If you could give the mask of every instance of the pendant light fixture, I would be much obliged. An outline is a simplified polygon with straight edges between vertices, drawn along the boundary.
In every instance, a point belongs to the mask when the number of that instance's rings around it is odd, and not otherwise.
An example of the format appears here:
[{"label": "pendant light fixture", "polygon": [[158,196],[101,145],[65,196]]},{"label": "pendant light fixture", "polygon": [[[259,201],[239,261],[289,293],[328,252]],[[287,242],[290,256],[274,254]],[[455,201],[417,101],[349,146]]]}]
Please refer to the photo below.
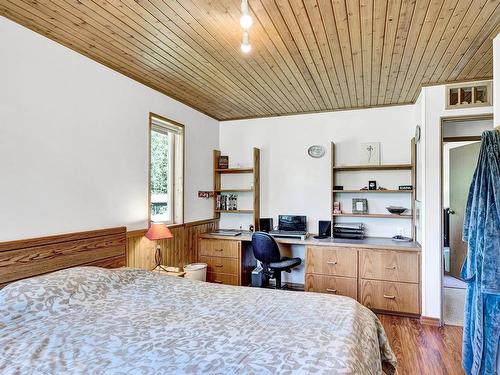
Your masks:
[{"label": "pendant light fixture", "polygon": [[249,13],[249,11],[248,0],[242,0],[241,5],[241,14],[240,23],[241,27],[245,30],[249,30],[253,23],[253,21]]},{"label": "pendant light fixture", "polygon": [[253,21],[249,13],[249,9],[248,0],[241,0],[241,13],[240,24],[243,29],[241,48],[241,51],[246,54],[250,52],[251,50],[249,31],[253,23]]},{"label": "pendant light fixture", "polygon": [[245,31],[244,29],[242,38],[241,51],[244,53],[249,53],[251,50],[251,45],[249,39],[249,33],[246,29]]}]

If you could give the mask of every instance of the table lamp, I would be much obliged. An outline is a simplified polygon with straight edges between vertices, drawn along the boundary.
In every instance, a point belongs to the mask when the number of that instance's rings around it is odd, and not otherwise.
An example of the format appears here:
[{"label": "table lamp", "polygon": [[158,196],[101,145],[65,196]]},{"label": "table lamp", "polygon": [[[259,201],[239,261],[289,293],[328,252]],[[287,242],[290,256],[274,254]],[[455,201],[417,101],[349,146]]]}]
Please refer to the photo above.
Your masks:
[{"label": "table lamp", "polygon": [[[151,223],[150,227],[145,235],[148,239],[153,241],[173,238],[173,236],[166,224],[162,223]],[[157,243],[155,255],[155,259],[156,265],[152,270],[160,269],[166,271],[162,264],[163,258],[162,260],[161,248],[159,244]]]}]

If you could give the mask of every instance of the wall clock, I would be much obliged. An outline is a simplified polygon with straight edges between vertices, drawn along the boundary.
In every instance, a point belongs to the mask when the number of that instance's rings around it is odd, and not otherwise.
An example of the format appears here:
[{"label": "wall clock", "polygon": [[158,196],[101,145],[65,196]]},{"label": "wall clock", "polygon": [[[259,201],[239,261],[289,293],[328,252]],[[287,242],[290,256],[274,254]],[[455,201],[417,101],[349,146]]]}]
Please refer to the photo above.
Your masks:
[{"label": "wall clock", "polygon": [[308,155],[314,158],[320,158],[324,156],[325,154],[325,149],[323,146],[319,145],[313,145],[308,148]]},{"label": "wall clock", "polygon": [[421,137],[421,129],[420,125],[417,125],[415,129],[415,142],[418,143],[420,141]]}]

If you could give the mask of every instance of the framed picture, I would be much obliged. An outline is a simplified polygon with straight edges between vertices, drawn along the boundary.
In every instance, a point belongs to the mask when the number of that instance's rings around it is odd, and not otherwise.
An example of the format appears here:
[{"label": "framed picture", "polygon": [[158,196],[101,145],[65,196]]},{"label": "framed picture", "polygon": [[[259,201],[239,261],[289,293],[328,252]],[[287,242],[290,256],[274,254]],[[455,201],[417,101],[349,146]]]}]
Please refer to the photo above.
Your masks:
[{"label": "framed picture", "polygon": [[352,213],[357,214],[367,214],[368,212],[368,204],[367,199],[361,198],[353,198],[352,201]]},{"label": "framed picture", "polygon": [[360,143],[360,164],[365,165],[380,165],[380,142],[371,142],[367,143]]},{"label": "framed picture", "polygon": [[376,181],[369,181],[369,185],[368,186],[369,190],[377,190],[377,185]]}]

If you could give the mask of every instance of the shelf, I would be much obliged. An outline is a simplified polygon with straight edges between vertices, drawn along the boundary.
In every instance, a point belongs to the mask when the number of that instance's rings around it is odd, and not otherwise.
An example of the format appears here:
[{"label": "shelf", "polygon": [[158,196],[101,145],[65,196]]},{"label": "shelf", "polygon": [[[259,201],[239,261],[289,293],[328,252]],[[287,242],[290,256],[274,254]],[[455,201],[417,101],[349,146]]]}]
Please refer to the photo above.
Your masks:
[{"label": "shelf", "polygon": [[215,212],[220,213],[252,213],[255,211],[253,210],[215,210]]},{"label": "shelf", "polygon": [[372,170],[411,170],[414,166],[411,164],[387,164],[385,165],[363,165],[333,166],[333,171],[351,171]]},{"label": "shelf", "polygon": [[341,214],[333,214],[334,217],[360,217],[377,218],[381,218],[400,219],[412,219],[412,215],[406,215],[386,214],[359,214],[347,213],[343,213]]},{"label": "shelf", "polygon": [[215,169],[215,172],[218,173],[230,174],[245,173],[253,173],[255,169],[251,168],[228,168],[226,169]]},{"label": "shelf", "polygon": [[226,193],[226,192],[230,193],[237,192],[235,193],[242,192],[253,192],[253,189],[219,189],[221,190],[216,190],[213,192],[218,193]]},{"label": "shelf", "polygon": [[413,190],[333,190],[334,193],[413,193]]}]

